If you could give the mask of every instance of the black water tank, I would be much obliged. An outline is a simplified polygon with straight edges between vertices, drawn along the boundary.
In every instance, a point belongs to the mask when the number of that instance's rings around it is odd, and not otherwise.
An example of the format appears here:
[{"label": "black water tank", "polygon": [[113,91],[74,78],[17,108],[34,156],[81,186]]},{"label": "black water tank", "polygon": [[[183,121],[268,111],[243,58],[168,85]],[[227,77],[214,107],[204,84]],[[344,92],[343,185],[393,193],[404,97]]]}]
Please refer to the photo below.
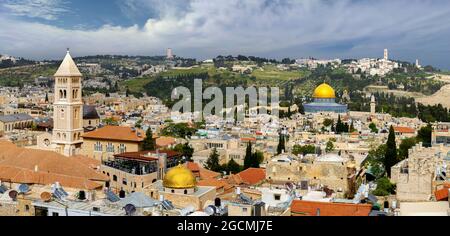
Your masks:
[{"label": "black water tank", "polygon": [[79,194],[78,199],[81,200],[86,200],[86,195],[85,191],[80,191]]},{"label": "black water tank", "polygon": [[216,198],[215,201],[215,205],[213,206],[220,207],[221,207],[222,203],[221,205],[221,199],[220,198]]},{"label": "black water tank", "polygon": [[121,190],[119,193],[119,197],[123,199],[124,198],[126,197],[126,194],[124,190]]}]

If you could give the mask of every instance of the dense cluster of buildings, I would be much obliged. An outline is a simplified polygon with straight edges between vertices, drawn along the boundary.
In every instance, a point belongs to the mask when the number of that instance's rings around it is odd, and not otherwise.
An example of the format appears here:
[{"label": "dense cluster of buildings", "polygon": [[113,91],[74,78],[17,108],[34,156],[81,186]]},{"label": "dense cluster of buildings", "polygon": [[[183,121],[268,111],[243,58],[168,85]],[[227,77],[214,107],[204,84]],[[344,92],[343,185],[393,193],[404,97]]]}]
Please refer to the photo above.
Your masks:
[{"label": "dense cluster of buildings", "polygon": [[[17,91],[0,89],[0,136],[0,215],[47,216],[119,216],[123,215],[144,216],[354,216],[401,215],[448,215],[450,139],[448,124],[436,124],[433,134],[433,146],[427,149],[419,145],[409,150],[409,157],[392,168],[392,180],[397,186],[397,194],[376,198],[372,193],[377,185],[371,180],[370,169],[365,163],[370,150],[386,142],[389,128],[394,127],[398,143],[405,138],[415,136],[420,128],[426,125],[418,119],[398,118],[375,112],[376,100],[372,99],[371,112],[355,112],[347,110],[347,105],[335,103],[336,95],[332,86],[321,84],[314,92],[314,102],[305,105],[306,115],[296,114],[289,119],[276,119],[268,115],[248,116],[243,122],[229,122],[212,117],[205,117],[204,127],[188,137],[164,137],[161,131],[170,124],[183,123],[193,126],[192,116],[174,115],[159,99],[150,97],[138,99],[117,94],[104,95],[99,93],[82,98],[83,76],[68,52],[54,77],[54,91],[21,94]],[[234,173],[220,173],[206,169],[205,164],[213,151],[217,151],[220,165],[226,164],[233,160],[240,165],[244,164],[248,144],[264,155],[259,168],[250,168]],[[330,120],[353,124],[354,131],[344,134],[337,134],[323,121]],[[191,161],[173,148],[179,144],[188,144],[193,150]],[[31,104],[43,114],[33,116],[24,108],[10,106],[19,103]],[[145,150],[148,129],[152,130],[156,150]],[[280,134],[289,137],[280,153],[278,149]],[[313,152],[298,151],[299,147],[313,147]],[[375,125],[379,131],[374,133],[371,124]],[[174,57],[169,50],[166,57]]]},{"label": "dense cluster of buildings", "polygon": [[365,58],[357,60],[352,62],[348,65],[346,65],[348,71],[353,74],[367,74],[373,76],[377,75],[382,77],[393,71],[395,69],[400,68],[399,62],[389,61],[389,54],[388,49],[384,49],[384,57],[381,59]]}]

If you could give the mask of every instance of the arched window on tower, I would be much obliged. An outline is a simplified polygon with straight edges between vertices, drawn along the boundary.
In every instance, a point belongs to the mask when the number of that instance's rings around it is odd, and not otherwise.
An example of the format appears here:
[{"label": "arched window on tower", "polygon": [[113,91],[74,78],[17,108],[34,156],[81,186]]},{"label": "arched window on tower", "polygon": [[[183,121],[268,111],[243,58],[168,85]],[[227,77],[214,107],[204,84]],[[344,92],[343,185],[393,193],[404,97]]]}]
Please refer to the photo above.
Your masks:
[{"label": "arched window on tower", "polygon": [[59,92],[59,98],[62,99],[63,99],[63,92],[61,89]]},{"label": "arched window on tower", "polygon": [[67,99],[67,90],[64,90],[64,99]]}]

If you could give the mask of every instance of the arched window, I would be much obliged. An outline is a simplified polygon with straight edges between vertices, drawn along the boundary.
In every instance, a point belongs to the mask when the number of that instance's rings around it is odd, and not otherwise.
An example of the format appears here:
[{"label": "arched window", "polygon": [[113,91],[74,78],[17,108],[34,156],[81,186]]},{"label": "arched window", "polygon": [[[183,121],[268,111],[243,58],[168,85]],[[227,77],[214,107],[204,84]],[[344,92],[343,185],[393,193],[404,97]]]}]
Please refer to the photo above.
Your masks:
[{"label": "arched window", "polygon": [[59,92],[59,98],[62,99],[63,97],[63,92],[61,89]]},{"label": "arched window", "polygon": [[64,99],[67,99],[67,90],[64,90]]}]

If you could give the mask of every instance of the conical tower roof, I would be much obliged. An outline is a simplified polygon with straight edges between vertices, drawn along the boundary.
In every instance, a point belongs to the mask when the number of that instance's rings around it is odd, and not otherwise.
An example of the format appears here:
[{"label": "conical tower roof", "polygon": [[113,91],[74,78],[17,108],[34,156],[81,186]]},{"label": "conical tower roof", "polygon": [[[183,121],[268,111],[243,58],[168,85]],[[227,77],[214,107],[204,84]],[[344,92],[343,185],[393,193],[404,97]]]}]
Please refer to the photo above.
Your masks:
[{"label": "conical tower roof", "polygon": [[76,76],[81,77],[82,75],[78,69],[76,65],[71,56],[69,51],[67,51],[67,53],[63,61],[54,76],[57,77],[72,77]]}]

